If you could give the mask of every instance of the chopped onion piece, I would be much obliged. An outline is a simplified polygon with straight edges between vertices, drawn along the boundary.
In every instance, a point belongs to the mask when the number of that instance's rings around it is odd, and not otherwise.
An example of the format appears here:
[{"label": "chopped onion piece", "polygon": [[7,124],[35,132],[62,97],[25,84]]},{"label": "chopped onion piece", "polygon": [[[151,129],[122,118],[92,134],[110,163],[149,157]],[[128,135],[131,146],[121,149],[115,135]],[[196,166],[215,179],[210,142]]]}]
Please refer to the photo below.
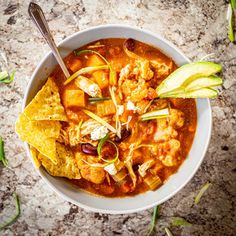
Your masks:
[{"label": "chopped onion piece", "polygon": [[158,175],[148,175],[148,176],[144,178],[144,181],[148,186],[151,190],[155,190],[156,188],[162,184],[162,181]]},{"label": "chopped onion piece", "polygon": [[120,182],[125,179],[125,178],[127,175],[126,169],[124,168],[121,170],[116,174],[111,177],[117,182]]},{"label": "chopped onion piece", "polygon": [[116,175],[117,174],[117,170],[114,164],[115,163],[112,163],[110,164],[105,167],[104,168],[105,172],[106,171],[111,175]]}]

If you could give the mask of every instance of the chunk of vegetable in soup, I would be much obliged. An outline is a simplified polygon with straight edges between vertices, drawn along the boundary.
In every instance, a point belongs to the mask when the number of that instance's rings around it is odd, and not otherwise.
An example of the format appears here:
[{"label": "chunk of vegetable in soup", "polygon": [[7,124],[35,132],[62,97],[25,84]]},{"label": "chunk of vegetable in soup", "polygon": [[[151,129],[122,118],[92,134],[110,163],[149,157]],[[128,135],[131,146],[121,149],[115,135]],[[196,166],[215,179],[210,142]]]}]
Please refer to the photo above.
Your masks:
[{"label": "chunk of vegetable in soup", "polygon": [[[161,186],[169,177],[176,172],[186,158],[193,142],[197,120],[196,104],[194,99],[158,99],[155,89],[165,78],[177,68],[174,61],[154,47],[132,39],[111,38],[98,40],[80,48],[66,57],[65,62],[72,74],[84,68],[90,67],[87,72],[82,75],[87,84],[86,88],[75,79],[65,85],[65,78],[60,68],[56,67],[51,76],[53,77],[59,88],[61,98],[69,121],[62,124],[63,134],[59,141],[70,147],[73,153],[82,178],[69,180],[76,186],[91,193],[111,197],[119,197],[135,195],[150,190],[154,190]],[[162,112],[154,112],[165,108],[165,116],[148,116],[148,120],[142,119],[146,113],[157,114]],[[110,77],[113,73],[115,84],[110,84]]]}]

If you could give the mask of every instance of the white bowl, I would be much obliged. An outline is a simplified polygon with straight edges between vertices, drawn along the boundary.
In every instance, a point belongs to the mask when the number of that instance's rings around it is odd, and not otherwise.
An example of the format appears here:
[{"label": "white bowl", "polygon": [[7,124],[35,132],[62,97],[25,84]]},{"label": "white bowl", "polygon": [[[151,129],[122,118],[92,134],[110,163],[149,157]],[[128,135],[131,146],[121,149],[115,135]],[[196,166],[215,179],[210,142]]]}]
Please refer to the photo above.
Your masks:
[{"label": "white bowl", "polygon": [[[191,149],[187,158],[181,166],[176,174],[172,175],[165,183],[165,184],[155,191],[150,191],[136,196],[121,198],[112,198],[100,197],[81,191],[77,189],[64,179],[52,177],[41,167],[38,171],[44,180],[52,189],[66,200],[79,206],[87,210],[103,213],[120,214],[136,212],[147,209],[160,204],[172,197],[186,185],[194,175],[201,163],[206,152],[210,139],[212,123],[211,107],[208,99],[197,99],[197,113],[198,117],[196,133]],[[132,27],[121,25],[105,25],[87,29],[74,34],[61,42],[59,46],[62,57],[64,57],[76,49],[90,42],[104,38],[133,38],[151,45],[158,48],[163,52],[174,60],[178,66],[190,62],[188,58],[174,45],[160,36],[147,31]],[[23,103],[23,108],[29,103],[45,82],[48,76],[52,71],[57,62],[50,51],[39,64],[35,70],[27,87]],[[28,144],[26,144],[27,154],[31,157]]]}]

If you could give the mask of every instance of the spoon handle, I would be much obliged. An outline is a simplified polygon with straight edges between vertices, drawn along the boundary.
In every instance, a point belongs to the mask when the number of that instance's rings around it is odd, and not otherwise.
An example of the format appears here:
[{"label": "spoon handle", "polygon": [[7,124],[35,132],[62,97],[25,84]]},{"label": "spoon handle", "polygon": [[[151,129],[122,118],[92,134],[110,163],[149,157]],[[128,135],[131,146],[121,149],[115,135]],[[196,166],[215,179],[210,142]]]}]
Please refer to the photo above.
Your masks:
[{"label": "spoon handle", "polygon": [[62,58],[61,57],[57,47],[52,36],[48,25],[43,12],[40,6],[32,2],[30,2],[28,10],[28,12],[32,20],[35,24],[48,44],[50,47],[53,53],[63,72],[67,79],[68,78],[70,77],[70,74],[66,67]]}]

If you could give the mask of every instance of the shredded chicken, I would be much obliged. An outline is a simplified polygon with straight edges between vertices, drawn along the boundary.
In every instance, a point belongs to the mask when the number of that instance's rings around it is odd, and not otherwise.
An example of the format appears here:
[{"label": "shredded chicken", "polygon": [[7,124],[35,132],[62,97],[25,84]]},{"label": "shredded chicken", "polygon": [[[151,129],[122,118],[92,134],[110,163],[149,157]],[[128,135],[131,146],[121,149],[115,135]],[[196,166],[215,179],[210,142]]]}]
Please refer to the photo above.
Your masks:
[{"label": "shredded chicken", "polygon": [[[60,135],[57,141],[61,143],[65,143],[66,145],[75,146],[81,143],[90,143],[93,145],[97,145],[97,141],[96,140],[92,140],[90,136],[93,131],[103,126],[98,122],[92,119],[90,119],[82,123],[81,127],[80,128],[79,124],[69,123],[69,126],[66,127],[60,131]],[[110,119],[108,118],[103,118],[108,122],[110,122]]]},{"label": "shredded chicken", "polygon": [[125,163],[125,165],[128,171],[129,175],[132,180],[133,184],[132,189],[135,189],[136,187],[137,180],[137,176],[135,175],[131,161],[129,161]]},{"label": "shredded chicken", "polygon": [[71,124],[67,129],[67,131],[66,129],[69,138],[69,142],[71,146],[76,146],[80,141],[80,137],[81,129],[78,124],[74,125],[76,124]]},{"label": "shredded chicken", "polygon": [[[86,121],[82,124],[81,129],[81,135],[84,136],[90,134],[91,134],[91,133],[93,130],[98,128],[102,126],[100,123],[93,119],[90,119]],[[110,118],[106,117],[104,117],[103,120],[109,123],[111,120]]]}]

